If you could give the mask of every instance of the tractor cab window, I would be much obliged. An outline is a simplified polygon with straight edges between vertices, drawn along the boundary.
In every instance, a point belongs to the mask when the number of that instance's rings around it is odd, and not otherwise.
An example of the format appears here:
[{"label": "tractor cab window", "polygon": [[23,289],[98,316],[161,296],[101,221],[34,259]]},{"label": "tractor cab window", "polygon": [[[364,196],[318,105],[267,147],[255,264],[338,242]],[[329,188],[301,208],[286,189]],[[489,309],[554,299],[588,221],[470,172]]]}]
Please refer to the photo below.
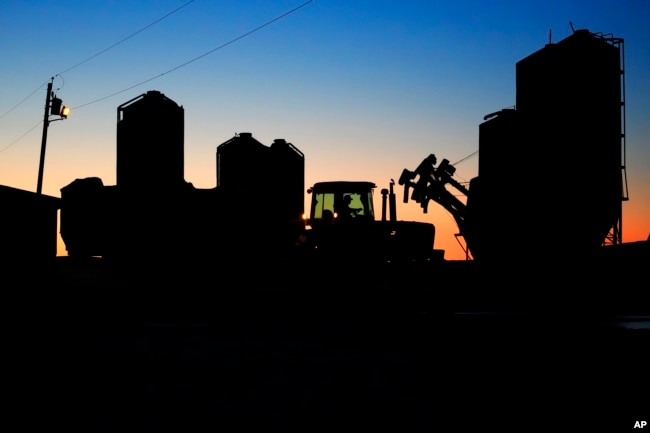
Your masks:
[{"label": "tractor cab window", "polygon": [[320,220],[332,218],[334,217],[334,198],[335,194],[331,193],[316,193],[313,198],[313,207],[311,217],[313,219]]},{"label": "tractor cab window", "polygon": [[374,212],[372,198],[372,191],[360,193],[358,192],[333,192],[315,193],[312,202],[312,220],[316,220],[323,223],[329,220],[334,221],[341,221],[370,219],[374,219]]}]

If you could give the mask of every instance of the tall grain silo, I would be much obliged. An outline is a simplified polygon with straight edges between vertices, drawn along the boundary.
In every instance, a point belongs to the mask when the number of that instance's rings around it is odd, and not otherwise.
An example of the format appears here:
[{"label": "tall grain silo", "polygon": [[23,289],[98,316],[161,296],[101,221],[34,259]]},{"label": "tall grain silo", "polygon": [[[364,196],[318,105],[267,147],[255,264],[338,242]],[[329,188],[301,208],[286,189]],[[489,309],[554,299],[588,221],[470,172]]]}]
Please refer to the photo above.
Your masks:
[{"label": "tall grain silo", "polygon": [[151,90],[117,107],[117,186],[122,190],[130,191],[147,190],[158,190],[162,191],[181,187],[184,182],[184,108],[158,91]]},{"label": "tall grain silo", "polygon": [[514,169],[529,190],[528,196],[539,200],[535,207],[539,223],[544,225],[541,231],[558,239],[558,243],[575,250],[586,249],[603,245],[609,234],[619,232],[623,198],[624,111],[622,39],[580,30],[555,44],[551,43],[516,63],[516,105],[520,130],[521,151],[512,156],[519,160]]},{"label": "tall grain silo", "polygon": [[516,63],[516,109],[507,109],[487,116],[479,127],[479,166],[480,190],[470,191],[473,200],[472,221],[479,234],[480,246],[506,254],[518,251],[531,258],[573,257],[598,247],[609,240],[620,242],[620,228],[624,190],[624,113],[622,40],[580,30],[558,43],[550,43]]}]

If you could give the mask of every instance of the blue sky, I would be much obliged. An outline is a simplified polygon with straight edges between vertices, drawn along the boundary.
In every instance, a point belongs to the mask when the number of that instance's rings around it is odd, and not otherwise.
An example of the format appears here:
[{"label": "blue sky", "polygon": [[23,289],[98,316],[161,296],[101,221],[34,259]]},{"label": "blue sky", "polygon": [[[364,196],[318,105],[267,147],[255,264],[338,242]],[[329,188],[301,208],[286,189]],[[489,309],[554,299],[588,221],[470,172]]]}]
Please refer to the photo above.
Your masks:
[{"label": "blue sky", "polygon": [[[49,124],[43,193],[59,197],[61,188],[78,178],[97,176],[107,185],[115,185],[116,107],[149,90],[158,90],[185,108],[185,179],[200,188],[216,186],[215,148],[239,132],[248,132],[267,145],[277,138],[284,138],[305,153],[307,186],[322,180],[372,180],[382,189],[405,168],[414,169],[430,152],[458,163],[456,175],[463,182],[477,175],[477,157],[468,157],[478,151],[478,127],[485,114],[515,105],[515,64],[520,59],[571,34],[571,26],[624,38],[625,55],[627,172],[630,200],[624,204],[624,242],[645,239],[650,232],[650,37],[650,2],[639,0],[619,1],[458,1],[446,3],[427,1],[257,1],[249,0],[227,1],[9,1],[0,3],[0,50],[2,54],[0,116],[0,184],[36,191],[46,83],[54,76],[54,91],[73,111],[68,119]],[[437,229],[436,246],[446,250],[449,259],[463,256],[453,235],[458,230],[448,212],[434,204],[425,216],[415,203],[399,204],[398,218],[433,222]],[[566,173],[568,192],[577,190],[569,168]],[[509,212],[504,210],[504,226]]]}]

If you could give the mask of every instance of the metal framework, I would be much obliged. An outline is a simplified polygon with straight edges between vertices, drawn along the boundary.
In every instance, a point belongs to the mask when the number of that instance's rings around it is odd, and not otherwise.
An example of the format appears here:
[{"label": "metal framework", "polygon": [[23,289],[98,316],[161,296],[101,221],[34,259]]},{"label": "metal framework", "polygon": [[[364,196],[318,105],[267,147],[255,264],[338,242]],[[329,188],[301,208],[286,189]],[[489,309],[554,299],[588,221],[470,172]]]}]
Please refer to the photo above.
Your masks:
[{"label": "metal framework", "polygon": [[626,170],[626,122],[625,81],[625,64],[624,39],[615,37],[611,34],[591,33],[614,46],[619,50],[620,58],[620,77],[621,99],[620,103],[621,125],[621,131],[620,135],[621,143],[621,171],[622,181],[621,202],[619,208],[617,220],[608,233],[603,243],[605,245],[615,245],[622,244],[623,240],[622,233],[622,203],[629,200],[627,179]]}]

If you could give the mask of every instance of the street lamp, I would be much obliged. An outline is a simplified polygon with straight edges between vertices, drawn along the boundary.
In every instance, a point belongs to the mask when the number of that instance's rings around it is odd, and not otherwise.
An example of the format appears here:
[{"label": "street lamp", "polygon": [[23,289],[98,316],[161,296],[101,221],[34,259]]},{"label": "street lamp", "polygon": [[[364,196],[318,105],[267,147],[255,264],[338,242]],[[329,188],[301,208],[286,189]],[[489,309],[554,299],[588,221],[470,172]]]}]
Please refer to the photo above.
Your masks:
[{"label": "street lamp", "polygon": [[54,97],[53,96],[51,103],[50,114],[53,115],[58,115],[62,117],[63,118],[67,118],[70,111],[70,108],[62,105],[62,101],[60,98]]},{"label": "street lamp", "polygon": [[[37,190],[37,194],[41,194],[42,190],[42,185],[44,165],[45,153],[47,138],[47,132],[50,122],[58,120],[62,120],[68,117],[70,111],[69,107],[62,105],[62,100],[56,97],[52,91],[52,85],[54,77],[52,77],[47,87],[46,100],[44,114],[42,139],[39,168]],[[51,115],[59,116],[59,119],[50,120]]]}]

